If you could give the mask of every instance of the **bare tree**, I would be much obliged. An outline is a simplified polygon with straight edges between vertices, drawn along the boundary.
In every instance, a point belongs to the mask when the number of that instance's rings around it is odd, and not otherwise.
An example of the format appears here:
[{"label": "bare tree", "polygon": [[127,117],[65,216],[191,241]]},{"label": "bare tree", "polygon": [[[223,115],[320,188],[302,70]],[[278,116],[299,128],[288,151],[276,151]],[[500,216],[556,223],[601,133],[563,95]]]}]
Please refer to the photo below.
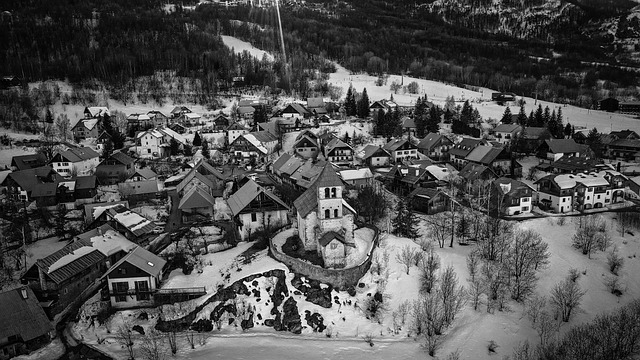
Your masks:
[{"label": "bare tree", "polygon": [[131,360],[135,359],[134,342],[133,334],[129,325],[126,321],[124,324],[119,327],[116,333],[116,337],[119,344],[123,346],[127,349],[129,356]]},{"label": "bare tree", "polygon": [[537,279],[537,271],[549,263],[549,259],[548,244],[543,241],[541,236],[535,231],[531,229],[515,231],[512,243],[509,247],[508,253],[506,260],[510,278],[511,296],[515,301],[523,301],[532,293],[536,285]]},{"label": "bare tree", "polygon": [[470,280],[472,282],[474,282],[478,276],[478,267],[480,266],[480,262],[481,260],[479,255],[477,251],[474,250],[468,254],[466,260],[467,268],[469,272]]},{"label": "bare tree", "polygon": [[426,348],[430,356],[434,356],[441,342],[441,338],[444,322],[442,305],[438,295],[435,293],[421,295],[419,299],[413,302],[413,326],[417,336],[422,337]]},{"label": "bare tree", "polygon": [[176,333],[175,329],[171,329],[171,331],[167,332],[166,335],[168,342],[172,355],[176,354],[178,350],[178,345]]},{"label": "bare tree", "polygon": [[544,309],[547,305],[547,298],[544,296],[538,296],[536,295],[526,301],[525,306],[525,312],[527,316],[533,324],[536,324],[540,316]]},{"label": "bare tree", "polygon": [[449,225],[450,217],[443,213],[438,213],[438,214],[425,218],[427,234],[430,237],[436,240],[441,248],[444,248],[447,240],[450,236],[450,232]]},{"label": "bare tree", "polygon": [[191,348],[191,349],[195,349],[195,332],[191,331],[188,331],[186,335],[186,338]]},{"label": "bare tree", "polygon": [[619,255],[617,246],[614,246],[614,247],[607,257],[607,263],[611,272],[615,275],[618,275],[619,270],[621,269],[624,263],[624,259],[623,257]]},{"label": "bare tree", "polygon": [[479,276],[469,280],[469,284],[468,297],[471,302],[473,306],[474,310],[477,310],[481,302],[481,296],[484,294],[485,290],[484,284]]},{"label": "bare tree", "polygon": [[561,317],[563,322],[568,322],[576,309],[578,309],[582,298],[585,295],[586,291],[581,290],[579,284],[567,278],[554,286],[551,292],[551,297],[550,299],[551,303]]},{"label": "bare tree", "polygon": [[534,328],[538,334],[540,339],[540,344],[545,347],[549,342],[554,332],[557,332],[559,328],[559,324],[557,320],[547,311],[542,311],[538,317],[538,321],[534,324]]},{"label": "bare tree", "polygon": [[398,334],[400,329],[406,324],[407,319],[411,306],[408,300],[406,300],[399,305],[397,309],[393,311],[392,315],[394,330],[395,334]]},{"label": "bare tree", "polygon": [[420,277],[420,291],[423,292],[430,293],[435,285],[437,281],[437,277],[436,273],[440,266],[440,259],[436,252],[433,249],[424,256],[420,263],[420,268],[421,272]]},{"label": "bare tree", "polygon": [[608,234],[605,220],[599,215],[595,216],[581,216],[574,235],[572,239],[574,247],[582,251],[582,253],[590,258],[591,254],[596,250],[605,251],[610,244],[611,240]]},{"label": "bare tree", "polygon": [[142,355],[145,360],[161,360],[165,359],[166,352],[164,346],[163,337],[156,329],[150,329],[147,333],[143,339],[140,348]]},{"label": "bare tree", "polygon": [[414,262],[414,258],[416,251],[411,245],[405,245],[400,252],[396,254],[396,261],[401,264],[405,266],[406,273],[408,276],[410,272],[410,268]]},{"label": "bare tree", "polygon": [[485,221],[485,225],[481,234],[478,240],[477,247],[480,254],[485,260],[503,262],[503,258],[506,253],[514,231],[514,227],[513,223],[490,217],[484,217]]},{"label": "bare tree", "polygon": [[71,135],[71,131],[70,121],[66,114],[60,114],[56,119],[55,123],[58,136],[59,140],[65,142]]},{"label": "bare tree", "polygon": [[464,305],[466,297],[466,292],[463,286],[459,286],[458,279],[455,271],[451,265],[444,270],[439,279],[439,289],[438,294],[442,302],[443,322],[445,327],[451,325],[456,316]]},{"label": "bare tree", "polygon": [[502,263],[491,261],[484,261],[482,268],[482,278],[483,284],[487,297],[487,312],[492,312],[497,305],[498,311],[503,311],[509,294],[508,279],[508,270]]}]

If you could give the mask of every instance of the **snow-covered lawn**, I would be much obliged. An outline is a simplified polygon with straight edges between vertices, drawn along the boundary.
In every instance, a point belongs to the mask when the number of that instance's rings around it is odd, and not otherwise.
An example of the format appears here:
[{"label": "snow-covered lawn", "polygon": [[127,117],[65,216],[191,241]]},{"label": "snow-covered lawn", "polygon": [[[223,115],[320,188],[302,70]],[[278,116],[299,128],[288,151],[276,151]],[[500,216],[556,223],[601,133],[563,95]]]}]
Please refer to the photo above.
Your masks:
[{"label": "snow-covered lawn", "polygon": [[31,244],[27,245],[27,268],[34,264],[35,264],[36,260],[43,258],[64,247],[68,243],[65,241],[59,241],[59,237],[51,237],[49,238],[43,239],[35,242]]},{"label": "snow-covered lawn", "polygon": [[146,205],[133,208],[132,211],[136,212],[144,217],[153,221],[159,221],[162,219],[166,219],[169,215],[167,207],[163,205]]},{"label": "snow-covered lawn", "polygon": [[36,153],[36,148],[30,147],[17,147],[15,146],[11,148],[7,147],[0,147],[0,170],[4,169],[6,165],[9,168],[11,161],[14,156],[18,156],[32,154]]},{"label": "snow-covered lawn", "polygon": [[249,52],[252,56],[258,59],[262,60],[264,56],[270,61],[274,61],[274,56],[265,51],[259,49],[255,47],[249,43],[238,39],[232,36],[222,35],[222,41],[228,48],[232,49],[237,53],[242,53],[245,51]]}]

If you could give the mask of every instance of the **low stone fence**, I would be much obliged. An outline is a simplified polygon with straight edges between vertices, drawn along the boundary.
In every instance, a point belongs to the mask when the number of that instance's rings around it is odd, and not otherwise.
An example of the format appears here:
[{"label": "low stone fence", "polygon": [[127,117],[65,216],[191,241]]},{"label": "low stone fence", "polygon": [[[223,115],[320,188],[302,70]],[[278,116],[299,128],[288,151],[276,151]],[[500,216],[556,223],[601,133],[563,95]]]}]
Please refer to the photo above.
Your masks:
[{"label": "low stone fence", "polygon": [[[355,267],[339,269],[330,269],[311,264],[303,260],[289,256],[278,250],[271,241],[269,243],[270,255],[276,259],[289,267],[291,271],[298,273],[315,280],[329,284],[336,288],[345,289],[351,286],[356,286],[358,282],[367,272],[371,264],[372,257],[372,253],[378,245],[379,239],[379,229],[373,225],[367,224],[357,224],[359,228],[364,227],[371,228],[374,232],[373,243],[365,261]],[[281,228],[279,232],[292,228],[291,225]]]}]

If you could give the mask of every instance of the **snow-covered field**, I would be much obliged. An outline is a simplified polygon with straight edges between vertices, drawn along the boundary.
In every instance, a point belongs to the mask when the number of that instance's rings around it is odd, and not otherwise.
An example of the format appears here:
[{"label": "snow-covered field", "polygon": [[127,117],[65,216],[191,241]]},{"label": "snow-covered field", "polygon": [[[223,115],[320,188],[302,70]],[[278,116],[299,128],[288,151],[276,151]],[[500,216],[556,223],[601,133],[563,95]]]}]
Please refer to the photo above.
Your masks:
[{"label": "snow-covered field", "polygon": [[[17,147],[15,146],[11,148],[7,147],[0,147],[0,170],[10,166],[12,158],[15,156],[19,156],[24,155],[33,154],[36,152],[36,148],[28,147]],[[14,135],[9,135],[12,136]]]},{"label": "snow-covered field", "polygon": [[232,49],[237,53],[242,53],[245,51],[249,52],[252,56],[258,59],[263,59],[264,55],[269,61],[273,61],[274,59],[273,55],[263,50],[258,49],[249,43],[236,38],[231,36],[222,35],[222,39],[224,44],[231,49]]},{"label": "snow-covered field", "polygon": [[40,259],[45,257],[64,247],[68,243],[65,241],[59,241],[59,237],[52,237],[40,240],[28,245],[26,250],[27,256],[27,268],[28,268],[35,263],[37,259]]}]

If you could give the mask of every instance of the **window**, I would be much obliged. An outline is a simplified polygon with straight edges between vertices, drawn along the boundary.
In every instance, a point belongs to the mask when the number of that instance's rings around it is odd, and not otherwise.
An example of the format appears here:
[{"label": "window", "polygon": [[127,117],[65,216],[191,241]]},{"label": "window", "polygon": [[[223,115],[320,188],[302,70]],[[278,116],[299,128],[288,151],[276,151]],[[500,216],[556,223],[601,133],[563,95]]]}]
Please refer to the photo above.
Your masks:
[{"label": "window", "polygon": [[126,275],[127,273],[126,268],[118,268],[118,273],[122,275]]},{"label": "window", "polygon": [[597,195],[597,196],[598,201],[601,197],[601,195]]},{"label": "window", "polygon": [[138,300],[148,300],[150,299],[149,288],[149,283],[146,281],[136,281],[135,284],[137,299]]},{"label": "window", "polygon": [[147,149],[147,152],[150,153],[151,153],[151,149]]},{"label": "window", "polygon": [[334,217],[336,217],[337,219],[338,215],[338,209],[334,209]]},{"label": "window", "polygon": [[330,218],[330,211],[331,210],[327,209],[325,211],[325,218]]},{"label": "window", "polygon": [[334,242],[333,242],[330,247],[332,250],[338,249],[337,248],[338,244]]},{"label": "window", "polygon": [[529,207],[527,206],[523,207],[522,206],[522,211],[529,211]]},{"label": "window", "polygon": [[331,197],[333,198],[337,197],[336,192],[337,194],[336,188],[331,188]]},{"label": "window", "polygon": [[325,198],[329,198],[330,197],[329,193],[330,195],[330,190],[329,188],[325,188],[324,191],[324,196]]},{"label": "window", "polygon": [[257,214],[255,213],[251,213],[251,222],[256,222],[257,220]]}]

